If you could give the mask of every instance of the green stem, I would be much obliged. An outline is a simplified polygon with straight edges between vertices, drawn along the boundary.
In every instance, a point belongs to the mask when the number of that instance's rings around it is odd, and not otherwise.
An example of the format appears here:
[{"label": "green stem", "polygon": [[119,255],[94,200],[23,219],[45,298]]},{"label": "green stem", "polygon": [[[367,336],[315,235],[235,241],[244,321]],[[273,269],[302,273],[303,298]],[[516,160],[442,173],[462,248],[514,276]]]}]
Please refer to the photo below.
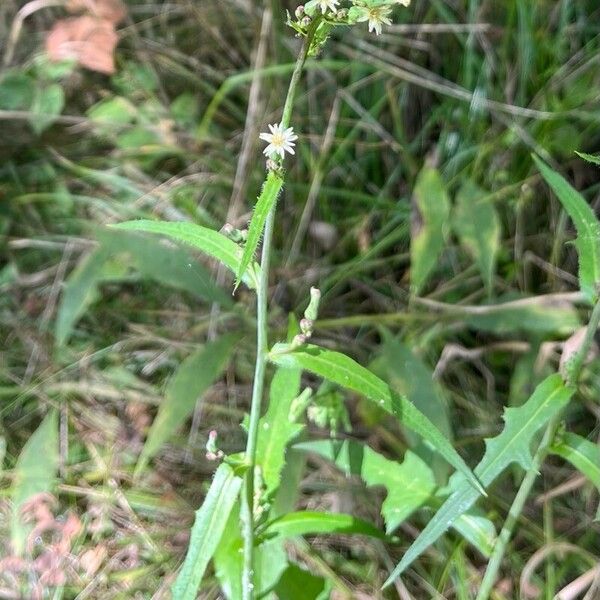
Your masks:
[{"label": "green stem", "polygon": [[[254,485],[258,431],[264,387],[268,348],[268,308],[269,268],[276,206],[274,205],[267,217],[262,247],[259,282],[257,288],[257,351],[245,457],[247,467],[242,498],[242,532],[244,545],[243,550],[242,595],[243,600],[253,600],[255,596],[253,564],[254,550]],[[305,38],[293,71],[284,105],[281,123],[284,128],[289,126],[296,90],[318,22],[316,19],[311,26]]]},{"label": "green stem", "polygon": [[[536,479],[540,468],[547,455],[560,421],[560,414],[552,419],[548,425],[538,448],[533,458],[531,467],[527,472],[514,499],[505,522],[496,542],[493,553],[487,566],[476,600],[487,600],[497,579],[498,573],[509,541]],[[595,305],[587,327],[585,336],[581,346],[572,360],[569,375],[569,382],[572,386],[577,384],[585,359],[588,355],[596,332],[600,323],[600,300]]]}]

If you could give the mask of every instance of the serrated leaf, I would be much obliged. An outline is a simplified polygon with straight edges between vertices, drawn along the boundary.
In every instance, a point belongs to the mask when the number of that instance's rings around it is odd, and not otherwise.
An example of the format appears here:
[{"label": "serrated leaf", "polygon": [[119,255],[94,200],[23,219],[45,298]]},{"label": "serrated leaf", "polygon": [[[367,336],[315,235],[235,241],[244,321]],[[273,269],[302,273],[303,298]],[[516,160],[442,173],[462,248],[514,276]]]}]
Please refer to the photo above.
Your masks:
[{"label": "serrated leaf", "polygon": [[491,293],[496,263],[496,258],[500,243],[500,223],[494,205],[490,202],[484,199],[485,193],[472,182],[467,180],[457,193],[452,222],[455,231],[461,243],[476,261],[486,289]]},{"label": "serrated leaf", "polygon": [[35,89],[32,103],[30,111],[31,115],[29,119],[30,124],[35,133],[39,135],[53,123],[60,114],[64,106],[65,97],[62,87],[58,84],[51,84],[44,87],[39,87]]},{"label": "serrated leaf", "polygon": [[[242,251],[238,245],[222,234],[214,230],[196,224],[184,222],[167,222],[144,220],[129,221],[113,225],[114,228],[158,234],[166,236],[174,240],[191,246],[220,262],[236,275],[240,269],[240,259]],[[256,269],[251,269],[242,277],[242,281],[252,288],[256,288]]]},{"label": "serrated leaf", "polygon": [[[486,452],[475,470],[475,474],[486,488],[512,463],[520,464],[523,468],[528,469],[532,463],[530,447],[534,436],[547,422],[567,405],[573,393],[573,389],[565,386],[559,374],[553,374],[539,384],[530,398],[523,406],[515,408],[506,408],[504,416],[505,425],[502,432],[494,438],[486,440]],[[386,587],[407,568],[424,550],[438,539],[458,517],[466,512],[475,504],[478,496],[461,474],[455,474],[450,483],[451,494],[408,550],[386,582]]]},{"label": "serrated leaf", "polygon": [[386,532],[391,533],[417,509],[423,505],[432,495],[436,486],[432,471],[420,458],[410,451],[406,452],[403,463],[399,463],[388,459],[368,447],[355,442],[345,441],[340,445],[328,439],[294,445],[295,449],[317,453],[332,462],[346,474],[358,476],[369,486],[383,485],[388,493],[382,505],[381,512],[386,524]]},{"label": "serrated leaf", "polygon": [[283,539],[305,535],[328,534],[357,534],[382,539],[387,539],[385,534],[372,524],[347,514],[306,511],[289,513],[266,524],[261,536],[266,539],[279,538]]},{"label": "serrated leaf", "polygon": [[597,297],[597,286],[600,282],[600,224],[592,209],[580,193],[575,190],[562,176],[551,169],[534,154],[533,158],[543,177],[556,195],[574,223],[577,231],[577,237],[575,241],[579,259],[579,278],[580,288],[590,303],[594,303]]},{"label": "serrated leaf", "polygon": [[196,514],[196,518],[191,533],[189,547],[182,567],[172,588],[173,600],[195,600],[206,568],[220,542],[230,514],[239,495],[243,479],[236,475],[231,467],[223,462],[218,468],[204,502]]},{"label": "serrated leaf", "polygon": [[411,227],[411,240],[410,251],[411,263],[410,276],[412,293],[416,295],[420,292],[437,263],[444,246],[445,232],[450,212],[450,201],[444,183],[438,170],[425,165],[417,177],[413,194],[413,215]]},{"label": "serrated leaf", "polygon": [[294,349],[288,344],[276,344],[269,355],[270,362],[283,366],[290,366],[307,370],[343,387],[363,395],[394,416],[403,424],[419,435],[433,447],[453,466],[465,475],[475,488],[482,491],[479,483],[469,468],[450,443],[428,419],[405,397],[394,392],[389,385],[346,355],[308,344]]},{"label": "serrated leaf", "polygon": [[592,163],[593,164],[600,165],[600,156],[593,155],[586,153],[576,151],[575,153],[582,158],[588,162]]},{"label": "serrated leaf", "polygon": [[596,444],[580,436],[573,433],[566,433],[561,436],[561,439],[551,446],[551,452],[563,458],[569,462],[594,484],[600,492],[600,447]]},{"label": "serrated leaf", "polygon": [[23,447],[15,465],[12,492],[11,540],[15,555],[19,556],[23,553],[27,536],[31,530],[32,526],[24,523],[20,512],[26,502],[37,494],[51,491],[58,470],[59,452],[58,429],[58,414],[56,410],[52,410],[44,419]]},{"label": "serrated leaf", "polygon": [[157,415],[152,424],[146,441],[136,466],[134,475],[138,476],[159,449],[193,412],[197,400],[213,383],[221,374],[227,365],[235,345],[239,340],[239,336],[235,334],[223,336],[215,341],[209,342],[184,360],[168,383],[166,389],[164,398],[159,407]]},{"label": "serrated leaf", "polygon": [[286,447],[292,439],[298,435],[304,426],[294,422],[290,418],[290,412],[292,401],[299,395],[301,370],[292,368],[279,368],[274,375],[270,389],[269,407],[264,416],[260,419],[257,446],[256,464],[260,466],[266,495],[273,493],[279,486],[281,471],[284,467]]},{"label": "serrated leaf", "polygon": [[257,248],[263,233],[268,214],[277,202],[277,199],[283,185],[283,179],[276,173],[271,171],[268,175],[261,192],[257,200],[249,227],[247,239],[244,248],[243,255],[239,264],[236,275],[236,287],[242,279],[248,267],[254,258]]}]

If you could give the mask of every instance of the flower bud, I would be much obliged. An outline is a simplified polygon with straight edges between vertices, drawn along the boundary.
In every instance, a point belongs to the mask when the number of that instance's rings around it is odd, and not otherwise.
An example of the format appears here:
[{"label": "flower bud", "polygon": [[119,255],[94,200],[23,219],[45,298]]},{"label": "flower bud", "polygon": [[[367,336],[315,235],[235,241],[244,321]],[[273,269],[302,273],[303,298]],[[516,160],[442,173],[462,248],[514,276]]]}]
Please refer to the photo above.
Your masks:
[{"label": "flower bud", "polygon": [[296,8],[295,12],[295,16],[299,21],[305,14],[305,12],[304,5],[300,5]]},{"label": "flower bud", "polygon": [[303,17],[301,21],[301,25],[306,28],[307,27],[311,24],[312,20],[308,15],[307,15]]}]

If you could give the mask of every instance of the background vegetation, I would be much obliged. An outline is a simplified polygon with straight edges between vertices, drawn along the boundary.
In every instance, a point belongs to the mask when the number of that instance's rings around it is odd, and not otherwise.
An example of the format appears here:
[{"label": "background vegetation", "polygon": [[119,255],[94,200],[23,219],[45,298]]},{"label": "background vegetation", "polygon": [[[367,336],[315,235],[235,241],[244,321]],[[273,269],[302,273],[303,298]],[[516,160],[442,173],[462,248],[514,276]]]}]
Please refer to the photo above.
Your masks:
[{"label": "background vegetation", "polygon": [[[210,429],[218,431],[220,448],[227,453],[243,450],[245,435],[240,425],[250,399],[254,340],[253,295],[243,286],[231,297],[232,277],[188,250],[175,249],[157,239],[106,229],[104,225],[140,217],[193,222],[218,230],[227,222],[244,228],[265,173],[258,133],[277,120],[298,42],[282,21],[287,4],[234,1],[130,1],[120,25],[113,75],[48,60],[44,49],[50,29],[68,14],[60,2],[46,2],[25,19],[18,39],[11,34],[25,3],[6,0],[0,6],[0,33],[4,62],[0,76],[0,331],[0,436],[3,467],[0,512],[1,598],[166,598],[188,542],[188,531],[216,467],[204,450]],[[336,32],[319,59],[308,62],[292,121],[300,137],[277,216],[271,298],[272,338],[285,339],[289,312],[301,318],[312,284],[323,291],[314,340],[322,346],[339,349],[371,367],[422,409],[451,439],[468,464],[475,465],[483,454],[483,439],[501,431],[503,407],[520,405],[544,376],[556,369],[564,341],[588,319],[578,288],[572,226],[530,158],[533,151],[563,173],[595,209],[600,201],[598,167],[575,156],[574,151],[597,153],[600,140],[600,9],[595,1],[416,0],[377,38],[358,28]],[[451,531],[403,575],[402,583],[381,593],[380,586],[433,512],[426,507],[399,524],[396,545],[341,535],[292,540],[285,546],[290,560],[311,570],[303,585],[330,586],[332,597],[470,598],[485,569],[485,546],[504,519],[523,473],[516,467],[478,503],[482,537],[473,544]],[[519,522],[494,593],[496,598],[550,598],[585,573],[589,581],[577,597],[600,595],[592,568],[598,561],[597,490],[568,463],[556,455],[547,462]],[[331,428],[341,437],[361,441],[389,459],[400,460],[408,447],[427,460],[442,486],[448,469],[396,423],[360,398],[331,389],[309,412],[308,440],[326,436]],[[319,454],[298,465],[291,506],[352,514],[380,525],[384,489],[347,476]],[[600,370],[596,359],[587,366],[576,400],[565,415],[565,426],[594,443],[598,441]],[[159,433],[144,444],[161,402],[171,407]],[[213,573],[204,582],[202,598],[219,598],[220,584]],[[430,259],[416,258],[410,235],[427,240]],[[289,585],[280,598],[307,598]],[[200,375],[208,360],[216,377]]]}]

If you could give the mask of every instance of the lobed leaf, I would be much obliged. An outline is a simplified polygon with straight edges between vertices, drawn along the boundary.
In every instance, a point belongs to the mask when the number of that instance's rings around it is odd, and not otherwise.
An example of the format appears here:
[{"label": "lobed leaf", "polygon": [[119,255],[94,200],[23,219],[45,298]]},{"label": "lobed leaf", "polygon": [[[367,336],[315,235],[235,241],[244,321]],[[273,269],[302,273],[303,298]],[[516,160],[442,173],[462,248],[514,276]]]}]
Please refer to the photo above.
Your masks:
[{"label": "lobed leaf", "polygon": [[551,169],[544,162],[534,155],[533,158],[543,177],[556,195],[574,223],[577,231],[577,237],[575,243],[579,258],[579,280],[580,288],[590,303],[594,303],[597,297],[597,287],[600,282],[600,224],[592,209],[580,193],[573,188],[562,176]]},{"label": "lobed leaf", "polygon": [[186,557],[172,589],[173,600],[195,600],[201,582],[208,564],[219,545],[230,514],[238,498],[243,479],[236,475],[231,467],[223,462],[218,468],[204,502],[196,514],[196,518],[191,533],[190,541]]},{"label": "lobed leaf", "polygon": [[476,489],[485,494],[478,481],[464,461],[449,442],[431,422],[405,397],[393,392],[387,384],[371,372],[346,355],[312,345],[305,345],[295,348],[288,344],[275,344],[268,358],[277,365],[294,367],[307,370],[345,388],[363,395],[391,414],[397,417],[401,423],[419,435],[433,446],[451,465],[464,474]]},{"label": "lobed leaf", "polygon": [[202,395],[222,373],[228,363],[235,345],[238,340],[238,335],[231,334],[223,336],[215,341],[207,343],[198,350],[184,360],[167,384],[165,396],[159,408],[136,466],[134,476],[138,476],[165,441],[169,439],[193,411],[197,401]]},{"label": "lobed leaf", "polygon": [[[174,240],[191,246],[220,262],[236,275],[240,270],[240,260],[241,250],[238,245],[224,235],[214,230],[196,224],[185,222],[168,222],[144,220],[134,220],[113,225],[114,228],[158,234],[166,236]],[[255,272],[248,271],[241,279],[251,288],[256,288]]]},{"label": "lobed leaf", "polygon": [[429,166],[424,166],[417,177],[413,194],[413,216],[411,230],[410,258],[411,260],[410,279],[412,293],[416,295],[420,292],[437,263],[444,246],[445,232],[450,212],[450,201],[442,178],[438,170]]},{"label": "lobed leaf", "polygon": [[[494,438],[486,440],[486,451],[481,461],[475,469],[475,473],[486,488],[512,463],[520,464],[524,469],[530,468],[532,463],[530,448],[533,437],[552,417],[560,412],[568,403],[573,393],[573,389],[565,386],[559,374],[554,374],[542,381],[525,404],[516,408],[506,408],[504,416],[505,425],[502,432]],[[451,494],[408,550],[385,583],[386,586],[391,584],[425,549],[436,541],[458,517],[470,509],[476,502],[478,495],[461,474],[455,474],[450,483]]]},{"label": "lobed leaf", "polygon": [[264,184],[255,206],[254,211],[249,227],[248,234],[242,257],[236,272],[236,288],[242,278],[255,255],[259,243],[263,233],[268,214],[276,204],[278,196],[283,186],[283,178],[273,171],[270,171]]}]

